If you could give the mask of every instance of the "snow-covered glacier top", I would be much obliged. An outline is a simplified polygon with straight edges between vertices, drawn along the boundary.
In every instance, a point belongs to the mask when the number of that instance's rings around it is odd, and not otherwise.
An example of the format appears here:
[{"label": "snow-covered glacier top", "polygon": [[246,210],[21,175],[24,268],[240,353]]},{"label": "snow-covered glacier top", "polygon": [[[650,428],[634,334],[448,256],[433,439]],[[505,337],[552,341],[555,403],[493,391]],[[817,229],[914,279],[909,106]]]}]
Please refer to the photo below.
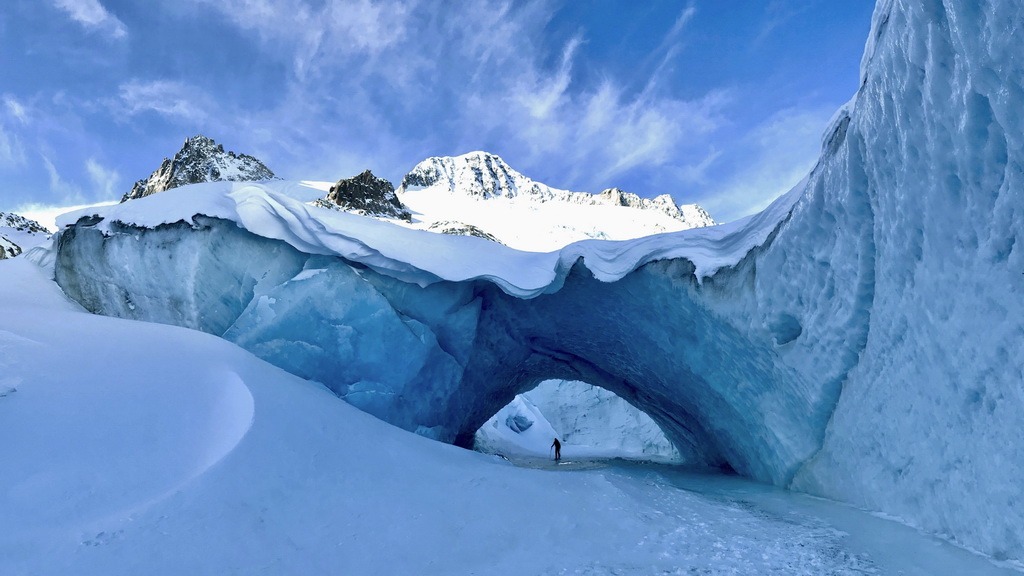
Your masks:
[{"label": "snow-covered glacier top", "polygon": [[339,256],[395,278],[423,286],[442,280],[459,281],[479,279],[491,281],[512,296],[528,298],[558,290],[568,271],[580,258],[599,281],[615,281],[644,264],[655,260],[684,258],[694,263],[698,279],[710,276],[723,267],[734,265],[751,249],[763,243],[799,197],[802,183],[761,213],[730,224],[673,232],[624,241],[584,240],[552,252],[524,252],[475,237],[452,236],[401,227],[392,223],[312,206],[331,184],[327,183],[274,181],[258,183],[216,182],[191,185],[117,205],[88,208],[68,213],[57,220],[60,227],[75,224],[80,218],[94,216],[102,219],[97,225],[106,231],[114,222],[146,228],[182,221],[191,221],[196,214],[229,220],[256,235],[284,241],[304,253]]}]

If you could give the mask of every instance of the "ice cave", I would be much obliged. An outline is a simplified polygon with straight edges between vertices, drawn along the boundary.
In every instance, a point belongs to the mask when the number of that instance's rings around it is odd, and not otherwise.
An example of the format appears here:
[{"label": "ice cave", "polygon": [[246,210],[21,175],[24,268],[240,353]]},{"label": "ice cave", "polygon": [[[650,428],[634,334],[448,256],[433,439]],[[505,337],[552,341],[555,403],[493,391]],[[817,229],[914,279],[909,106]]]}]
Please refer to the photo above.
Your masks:
[{"label": "ice cave", "polygon": [[650,415],[688,463],[736,472],[742,476],[884,512],[1001,559],[1024,556],[1023,443],[1024,316],[1021,312],[1024,194],[1024,76],[1019,3],[881,1],[876,11],[857,96],[836,115],[823,140],[820,160],[806,179],[762,213],[734,224],[620,242],[584,241],[550,254],[521,253],[477,238],[440,236],[307,206],[287,184],[196,186],[70,217],[56,242],[55,275],[64,292],[95,313],[185,326],[220,336],[295,374],[323,384],[358,408],[424,436],[469,448],[478,429],[516,396],[549,379],[579,380],[608,389]]}]

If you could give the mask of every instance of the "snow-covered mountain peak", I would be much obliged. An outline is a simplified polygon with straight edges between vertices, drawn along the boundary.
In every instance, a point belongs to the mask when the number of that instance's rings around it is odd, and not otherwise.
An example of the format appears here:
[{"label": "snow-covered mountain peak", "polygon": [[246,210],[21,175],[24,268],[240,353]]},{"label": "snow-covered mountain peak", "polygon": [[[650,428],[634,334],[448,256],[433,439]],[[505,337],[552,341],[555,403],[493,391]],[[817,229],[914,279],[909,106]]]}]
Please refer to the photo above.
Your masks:
[{"label": "snow-covered mountain peak", "polygon": [[523,193],[532,195],[543,194],[548,187],[537,183],[515,170],[497,155],[481,151],[476,151],[452,157],[431,157],[419,163],[404,177],[398,190],[399,194],[409,191],[425,188],[439,186],[452,192],[485,199],[496,197],[514,198]]},{"label": "snow-covered mountain peak", "polygon": [[274,173],[259,160],[252,156],[224,150],[223,146],[206,136],[196,135],[185,140],[183,146],[171,159],[165,158],[161,164],[148,178],[137,181],[131,190],[122,198],[122,202],[143,197],[187,184],[217,181],[263,181],[275,178]]},{"label": "snow-covered mountain peak", "polygon": [[714,221],[707,212],[695,204],[678,206],[668,193],[649,199],[613,187],[596,194],[558,189],[533,180],[514,169],[498,156],[489,152],[476,151],[458,156],[429,158],[416,165],[403,179],[397,191],[398,198],[417,215],[415,224],[429,229],[438,222],[456,221],[476,227],[506,244],[522,250],[543,251],[555,250],[572,242],[588,238],[622,240],[660,233],[714,225]]}]

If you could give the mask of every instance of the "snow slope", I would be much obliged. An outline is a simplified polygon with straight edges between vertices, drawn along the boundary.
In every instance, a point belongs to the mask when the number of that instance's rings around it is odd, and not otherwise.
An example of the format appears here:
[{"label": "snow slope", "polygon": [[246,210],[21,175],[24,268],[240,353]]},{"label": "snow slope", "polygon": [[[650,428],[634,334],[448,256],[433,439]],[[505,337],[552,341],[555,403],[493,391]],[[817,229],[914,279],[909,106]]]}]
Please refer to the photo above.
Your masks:
[{"label": "snow slope", "polygon": [[7,575],[110,574],[539,574],[650,573],[811,574],[1006,574],[1010,571],[897,524],[832,504],[730,479],[718,480],[642,468],[608,468],[561,474],[513,467],[486,456],[423,439],[387,425],[347,405],[321,387],[273,367],[221,339],[190,330],[90,315],[68,300],[29,260],[0,261],[0,458],[0,573]]}]

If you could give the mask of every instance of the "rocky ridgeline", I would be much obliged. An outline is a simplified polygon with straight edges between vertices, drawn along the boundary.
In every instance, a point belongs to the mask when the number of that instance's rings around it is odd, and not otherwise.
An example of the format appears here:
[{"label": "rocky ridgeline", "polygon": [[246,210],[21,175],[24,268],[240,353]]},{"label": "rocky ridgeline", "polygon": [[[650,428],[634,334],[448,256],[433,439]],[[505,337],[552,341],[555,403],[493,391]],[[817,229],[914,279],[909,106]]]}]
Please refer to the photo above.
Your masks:
[{"label": "rocky ridgeline", "polygon": [[609,188],[597,194],[556,189],[535,181],[513,169],[499,156],[484,152],[472,152],[461,156],[451,157],[432,157],[418,164],[403,178],[398,190],[398,194],[425,188],[441,187],[452,192],[482,199],[499,198],[523,198],[541,202],[556,201],[585,205],[605,205],[622,206],[645,210],[655,210],[695,227],[715,225],[714,221],[706,211],[696,204],[676,205],[670,195],[664,194],[651,199],[642,198],[635,194],[616,188]]},{"label": "rocky ridgeline", "polygon": [[456,221],[441,221],[432,223],[427,229],[430,231],[443,234],[453,235],[472,236],[503,244],[499,239],[474,225]]},{"label": "rocky ridgeline", "polygon": [[411,221],[411,213],[398,199],[393,184],[388,180],[374,176],[370,170],[366,170],[355,177],[340,180],[330,188],[326,196],[315,203],[319,206],[343,210],[366,216],[392,218]]},{"label": "rocky ridgeline", "polygon": [[275,174],[259,160],[252,156],[224,150],[223,146],[202,134],[187,139],[182,147],[171,159],[165,158],[161,164],[148,178],[137,181],[131,190],[122,198],[122,202],[147,196],[183,185],[219,181],[260,181],[274,179]]},{"label": "rocky ridgeline", "polygon": [[28,238],[34,236],[49,236],[49,231],[38,222],[17,214],[0,212],[0,259],[12,258],[22,253],[23,249],[12,237]]}]

